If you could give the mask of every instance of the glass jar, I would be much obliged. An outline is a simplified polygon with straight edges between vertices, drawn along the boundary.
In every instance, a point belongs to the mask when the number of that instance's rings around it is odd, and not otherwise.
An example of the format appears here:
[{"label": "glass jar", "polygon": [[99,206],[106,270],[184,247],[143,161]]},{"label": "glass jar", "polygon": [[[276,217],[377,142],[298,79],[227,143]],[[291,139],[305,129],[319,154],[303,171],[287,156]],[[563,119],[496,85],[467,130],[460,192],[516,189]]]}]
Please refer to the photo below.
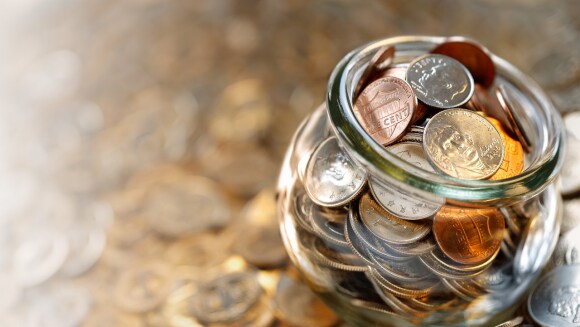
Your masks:
[{"label": "glass jar", "polygon": [[[326,303],[353,326],[408,326],[421,325],[490,326],[506,320],[514,313],[530,286],[538,277],[552,252],[559,233],[561,199],[555,183],[563,158],[563,128],[559,116],[548,98],[535,82],[500,57],[491,55],[496,71],[495,84],[513,88],[514,100],[522,111],[520,119],[533,146],[525,156],[525,168],[519,175],[503,180],[464,180],[427,171],[402,159],[374,141],[357,120],[353,112],[353,96],[359,80],[371,58],[382,47],[392,45],[396,48],[394,64],[408,62],[446,41],[443,37],[403,36],[372,42],[349,53],[336,66],[330,78],[326,102],[313,112],[300,126],[290,145],[282,167],[278,188],[278,207],[281,232],[289,255],[308,283]],[[492,220],[503,216],[499,248],[483,262],[469,264],[452,260],[442,250],[429,231],[400,243],[384,241],[373,232],[371,224],[383,223],[361,221],[360,210],[375,210],[366,198],[376,195],[378,185],[397,201],[407,201],[405,207],[422,206],[422,226],[433,230],[435,213],[446,210],[484,217],[488,230]],[[331,208],[316,203],[304,186],[307,165],[315,150],[331,137],[347,160],[344,164],[366,176],[355,199]],[[382,226],[385,233],[402,226]],[[452,228],[455,220],[452,214],[448,228]],[[470,231],[485,232],[480,226]]]}]

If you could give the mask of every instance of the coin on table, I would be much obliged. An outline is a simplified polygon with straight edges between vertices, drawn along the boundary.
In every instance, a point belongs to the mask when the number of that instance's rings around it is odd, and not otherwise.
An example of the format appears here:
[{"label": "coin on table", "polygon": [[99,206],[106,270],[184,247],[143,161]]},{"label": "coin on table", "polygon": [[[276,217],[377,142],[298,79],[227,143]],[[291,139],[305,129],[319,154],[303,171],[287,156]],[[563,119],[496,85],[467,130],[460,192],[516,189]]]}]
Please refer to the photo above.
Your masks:
[{"label": "coin on table", "polygon": [[361,76],[354,95],[354,99],[357,99],[366,84],[370,83],[378,74],[385,69],[392,63],[394,59],[395,49],[393,46],[384,46],[377,50],[367,65]]},{"label": "coin on table", "polygon": [[278,227],[267,227],[253,226],[256,228],[250,228],[242,232],[232,249],[252,265],[262,268],[266,268],[279,267],[285,264],[288,257],[286,253]]},{"label": "coin on table", "polygon": [[[433,215],[442,206],[432,201],[405,193],[401,190],[396,190],[390,187],[385,183],[381,182],[375,178],[369,178],[369,187],[374,197],[380,205],[390,213],[400,218],[410,220],[414,220],[426,218]],[[418,167],[428,171],[434,171],[426,158],[421,144],[414,142],[402,142],[387,147],[387,150],[408,162]]]},{"label": "coin on table", "polygon": [[445,55],[455,59],[464,65],[469,71],[473,77],[475,83],[478,83],[487,88],[493,84],[495,77],[495,67],[489,51],[485,47],[478,43],[463,37],[450,37],[443,43],[435,47],[430,53]]},{"label": "coin on table", "polygon": [[427,157],[434,167],[446,174],[458,178],[472,180],[483,179],[492,176],[501,166],[504,156],[504,145],[500,134],[494,126],[484,117],[472,111],[464,109],[452,109],[439,112],[429,122],[425,128],[424,142],[423,144]]},{"label": "coin on table", "polygon": [[573,265],[558,267],[544,276],[535,287],[528,298],[528,309],[531,316],[535,322],[541,325],[553,327],[576,326],[580,323],[580,265]]},{"label": "coin on table", "polygon": [[573,229],[567,232],[560,237],[551,258],[552,262],[557,266],[566,265],[580,264],[580,226],[578,226]]},{"label": "coin on table", "polygon": [[401,79],[389,76],[383,77],[373,82],[365,88],[355,103],[353,110],[356,118],[366,132],[378,143],[382,145],[387,145],[392,143],[402,137],[405,131],[411,123],[417,104],[417,98],[408,83]]},{"label": "coin on table", "polygon": [[407,71],[406,78],[407,81],[415,92],[418,99],[430,106],[443,109],[458,107],[466,103],[471,97],[474,91],[474,83],[473,78],[465,66],[458,61],[450,57],[436,54],[429,54],[420,57],[411,62]]},{"label": "coin on table", "polygon": [[361,198],[359,204],[359,214],[364,225],[377,237],[384,241],[396,244],[407,244],[414,243],[426,236],[431,230],[430,224],[425,221],[412,221],[401,219],[391,214],[385,210],[371,197],[369,193],[365,193]]},{"label": "coin on table", "polygon": [[491,117],[486,117],[496,128],[500,134],[504,143],[504,157],[499,170],[488,179],[493,180],[500,180],[509,178],[517,175],[522,172],[525,162],[523,148],[520,142],[512,138],[507,134],[498,120]]},{"label": "coin on table", "polygon": [[448,206],[444,206],[435,216],[433,223],[433,231],[437,244],[446,256],[459,263],[464,264],[476,264],[485,261],[499,250],[503,237],[505,225],[505,219],[499,210],[495,209],[470,209]]},{"label": "coin on table", "polygon": [[222,323],[237,320],[251,308],[258,303],[263,293],[256,274],[248,271],[241,271],[239,272],[232,272],[214,279],[202,285],[194,295],[190,303],[190,309],[194,316],[201,322],[205,324]]},{"label": "coin on table", "polygon": [[322,206],[337,207],[341,206],[349,202],[357,196],[365,184],[366,180],[366,173],[364,169],[356,164],[345,152],[341,150],[336,137],[331,137],[323,142],[315,151],[309,161],[305,177],[305,181],[304,185],[308,194],[315,203]]},{"label": "coin on table", "polygon": [[338,320],[336,314],[325,305],[306,285],[295,280],[287,276],[283,275],[278,282],[273,300],[275,315],[282,321],[287,323],[292,326],[306,326],[321,327],[332,326],[336,324]]},{"label": "coin on table", "polygon": [[525,109],[523,104],[519,102],[513,88],[502,84],[499,84],[495,93],[503,111],[508,120],[509,124],[516,135],[523,148],[527,152],[531,152],[532,142],[528,134],[527,130],[523,124],[523,115],[525,115]]}]

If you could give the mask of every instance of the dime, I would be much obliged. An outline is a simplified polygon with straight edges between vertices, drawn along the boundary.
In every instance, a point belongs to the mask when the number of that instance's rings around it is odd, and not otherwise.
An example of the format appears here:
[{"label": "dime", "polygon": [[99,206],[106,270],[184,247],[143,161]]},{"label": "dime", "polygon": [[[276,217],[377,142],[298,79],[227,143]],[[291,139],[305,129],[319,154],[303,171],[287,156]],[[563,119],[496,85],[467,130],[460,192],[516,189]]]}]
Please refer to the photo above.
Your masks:
[{"label": "dime", "polygon": [[559,267],[550,272],[541,279],[532,291],[528,299],[528,309],[531,316],[535,322],[541,325],[546,326],[562,327],[567,326],[577,326],[580,322],[580,265],[572,265]]},{"label": "dime", "polygon": [[398,218],[385,210],[366,192],[360,199],[359,208],[359,214],[364,225],[377,237],[384,241],[395,244],[408,244],[413,243],[423,238],[430,232],[431,228],[427,222],[423,221],[410,221]]},{"label": "dime", "polygon": [[263,292],[255,273],[242,271],[240,272],[233,272],[209,281],[201,286],[190,302],[190,310],[197,319],[204,324],[223,323],[237,320],[247,312],[251,308],[258,303]]},{"label": "dime", "polygon": [[510,137],[504,130],[500,122],[494,118],[486,117],[496,128],[501,135],[504,145],[504,157],[499,170],[488,179],[493,180],[500,180],[509,178],[517,175],[522,172],[524,165],[524,155],[523,148],[520,142]]},{"label": "dime", "polygon": [[498,251],[503,238],[505,223],[503,215],[496,209],[467,209],[449,206],[444,206],[435,216],[433,223],[433,232],[438,245],[445,255],[458,263],[471,265],[486,261]]},{"label": "dime", "polygon": [[335,325],[338,320],[336,314],[323,303],[306,285],[291,278],[283,275],[278,282],[273,302],[275,314],[279,319],[293,326],[329,327]]},{"label": "dime", "polygon": [[466,103],[470,98],[474,91],[474,83],[473,78],[465,66],[458,61],[447,56],[434,54],[429,54],[420,57],[411,62],[407,71],[406,78],[407,81],[415,92],[418,99],[430,106],[443,109],[458,107]]},{"label": "dime", "polygon": [[315,151],[309,161],[305,177],[305,181],[304,185],[308,194],[315,203],[323,206],[338,207],[343,205],[349,202],[360,193],[366,181],[366,173],[364,169],[356,164],[346,153],[341,150],[336,137],[331,137],[324,141]]},{"label": "dime", "polygon": [[383,77],[373,82],[365,88],[356,102],[353,109],[356,118],[368,134],[378,143],[384,145],[390,144],[402,137],[405,131],[411,123],[417,104],[417,99],[412,89],[404,80],[394,77]]},{"label": "dime", "polygon": [[[369,178],[369,187],[374,197],[380,205],[390,213],[400,218],[410,220],[414,220],[426,218],[432,216],[442,206],[437,203],[408,194],[401,190],[395,190],[374,178]],[[434,171],[426,158],[421,144],[413,142],[401,142],[390,146],[386,149],[399,157],[416,166],[428,171]]]},{"label": "dime", "polygon": [[508,120],[509,124],[526,152],[530,152],[532,145],[531,141],[525,129],[522,124],[522,116],[525,112],[521,104],[516,100],[512,90],[501,84],[496,88],[496,96]]},{"label": "dime", "polygon": [[495,77],[495,67],[489,51],[479,43],[462,37],[450,37],[443,43],[434,48],[430,53],[445,55],[455,59],[463,64],[469,71],[473,77],[475,83],[478,83],[487,88],[493,84]]},{"label": "dime", "polygon": [[389,66],[393,61],[395,52],[395,48],[392,46],[385,46],[379,49],[378,49],[374,56],[372,57],[363,73],[360,78],[356,91],[354,95],[354,99],[358,98],[365,85],[370,83],[378,74]]},{"label": "dime", "polygon": [[503,161],[505,148],[500,134],[490,122],[480,115],[472,111],[464,109],[452,109],[442,111],[434,116],[426,126],[423,145],[428,158],[435,167],[444,173],[457,178],[473,180],[482,179],[492,176],[500,168]]}]

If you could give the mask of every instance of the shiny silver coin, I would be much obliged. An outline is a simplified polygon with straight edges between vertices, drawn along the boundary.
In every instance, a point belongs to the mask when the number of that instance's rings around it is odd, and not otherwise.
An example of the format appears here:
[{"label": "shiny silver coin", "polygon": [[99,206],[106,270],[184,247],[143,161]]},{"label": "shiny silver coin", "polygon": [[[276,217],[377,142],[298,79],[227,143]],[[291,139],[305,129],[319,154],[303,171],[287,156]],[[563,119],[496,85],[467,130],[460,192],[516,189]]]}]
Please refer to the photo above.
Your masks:
[{"label": "shiny silver coin", "polygon": [[484,272],[484,270],[469,271],[465,271],[452,269],[442,264],[434,258],[431,254],[427,254],[419,257],[419,260],[433,273],[439,277],[449,279],[469,279],[474,277]]},{"label": "shiny silver coin", "polygon": [[283,275],[278,282],[273,300],[273,305],[276,316],[281,320],[293,326],[329,327],[335,325],[339,319],[335,313],[331,310],[312,292],[308,286],[289,277]]},{"label": "shiny silver coin", "polygon": [[369,257],[374,264],[374,267],[382,274],[403,282],[411,283],[423,280],[427,278],[432,277],[432,273],[427,269],[424,266],[418,259],[414,258],[406,262],[388,261],[369,253]]},{"label": "shiny silver coin", "polygon": [[[298,175],[301,181],[303,181],[308,161],[316,147],[320,144],[321,140],[325,139],[329,133],[328,117],[326,113],[326,108],[325,104],[322,104],[309,116],[305,119],[299,127],[291,143],[295,147],[289,151],[291,151],[290,164],[291,167],[297,167]],[[298,142],[295,140],[301,140]]]},{"label": "shiny silver coin", "polygon": [[369,252],[362,241],[358,239],[358,237],[352,228],[351,224],[345,222],[344,227],[344,236],[345,236],[349,246],[353,252],[357,255],[367,264],[372,266],[373,262],[371,261]]},{"label": "shiny silver coin", "polygon": [[315,203],[323,206],[336,207],[341,206],[351,201],[359,194],[366,182],[366,173],[364,169],[356,164],[346,153],[341,150],[336,137],[331,137],[323,142],[314,152],[309,161],[306,172],[304,185],[308,194]]},{"label": "shiny silver coin", "polygon": [[311,207],[310,214],[311,224],[315,233],[325,240],[342,246],[350,246],[345,237],[345,227],[346,213],[344,216],[331,214],[323,211],[322,207],[315,205]]},{"label": "shiny silver coin", "polygon": [[251,272],[232,272],[214,279],[202,285],[194,295],[190,303],[190,309],[193,314],[200,322],[205,324],[224,323],[237,320],[245,314],[251,308],[258,303],[263,292],[255,273]]},{"label": "shiny silver coin", "polygon": [[479,271],[487,268],[492,264],[494,260],[497,256],[499,252],[498,251],[486,260],[480,263],[472,265],[461,264],[456,262],[450,258],[445,255],[440,249],[435,249],[429,253],[430,256],[441,264],[445,266],[450,269],[460,271]]},{"label": "shiny silver coin", "polygon": [[[392,214],[402,219],[413,220],[421,219],[429,217],[436,213],[442,205],[420,197],[406,193],[402,190],[396,190],[374,178],[369,178],[369,187],[374,197],[382,207]],[[433,169],[427,160],[421,144],[412,142],[405,142],[392,145],[386,149],[412,164],[425,170],[433,172]]]},{"label": "shiny silver coin", "polygon": [[577,227],[567,232],[560,237],[551,258],[552,263],[556,266],[580,264],[580,226]]},{"label": "shiny silver coin", "polygon": [[458,178],[472,180],[484,179],[493,175],[500,167],[503,161],[505,151],[503,139],[495,127],[484,117],[473,111],[462,109],[451,109],[438,112],[426,126],[423,145],[429,161],[440,171],[448,175]]},{"label": "shiny silver coin", "polygon": [[528,309],[529,313],[535,322],[541,325],[552,327],[578,326],[580,323],[580,265],[573,265],[558,267],[543,277],[533,289],[528,299]]},{"label": "shiny silver coin", "polygon": [[420,256],[433,250],[437,245],[433,237],[426,237],[416,242],[411,244],[394,244],[388,243],[389,248],[398,253],[403,255],[410,256]]},{"label": "shiny silver coin", "polygon": [[415,92],[418,99],[430,106],[444,109],[458,107],[466,103],[471,97],[474,91],[474,81],[472,76],[465,66],[455,59],[442,55],[429,54],[420,57],[411,62],[407,71],[406,77],[407,81],[411,86]]},{"label": "shiny silver coin", "polygon": [[361,198],[359,202],[359,214],[364,225],[377,237],[384,241],[395,244],[409,244],[414,243],[426,236],[431,230],[431,226],[427,222],[411,221],[399,218],[391,214],[385,210],[366,192]]},{"label": "shiny silver coin", "polygon": [[402,262],[410,260],[412,257],[407,255],[401,254],[393,250],[376,237],[363,225],[358,213],[358,205],[352,204],[349,208],[349,218],[347,223],[356,235],[357,239],[361,241],[368,250],[373,252],[376,255],[387,260]]},{"label": "shiny silver coin", "polygon": [[564,201],[563,206],[563,213],[560,232],[564,234],[580,225],[580,199],[573,199]]},{"label": "shiny silver coin", "polygon": [[425,297],[438,287],[440,283],[436,280],[424,280],[411,283],[401,283],[391,278],[380,273],[380,271],[372,267],[367,272],[367,277],[372,278],[372,281],[376,281],[384,291],[398,297],[408,299]]},{"label": "shiny silver coin", "polygon": [[368,270],[367,263],[363,260],[348,247],[344,247],[334,246],[330,243],[326,243],[319,238],[313,238],[310,244],[307,244],[307,248],[311,249],[314,259],[318,260],[322,264],[339,270],[364,272]]}]

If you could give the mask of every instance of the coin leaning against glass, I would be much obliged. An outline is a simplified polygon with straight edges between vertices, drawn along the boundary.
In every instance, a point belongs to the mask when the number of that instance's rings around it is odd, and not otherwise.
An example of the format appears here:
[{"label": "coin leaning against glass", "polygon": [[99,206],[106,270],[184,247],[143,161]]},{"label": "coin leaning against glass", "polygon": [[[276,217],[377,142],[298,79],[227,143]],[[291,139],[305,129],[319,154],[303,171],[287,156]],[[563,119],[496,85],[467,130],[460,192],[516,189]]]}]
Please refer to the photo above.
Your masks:
[{"label": "coin leaning against glass", "polygon": [[321,206],[338,207],[343,205],[349,202],[357,196],[365,184],[366,180],[366,174],[365,170],[357,165],[346,153],[341,150],[336,137],[331,137],[324,141],[315,151],[309,161],[306,172],[304,185],[306,190],[312,201]]},{"label": "coin leaning against glass", "polygon": [[396,77],[388,76],[379,79],[373,82],[365,88],[357,100],[353,108],[354,113],[356,118],[366,132],[378,143],[384,145],[390,144],[402,137],[405,131],[411,123],[413,117],[417,106],[417,99],[410,85],[405,81]]},{"label": "coin leaning against glass", "polygon": [[465,66],[458,61],[450,57],[436,54],[429,54],[417,58],[410,63],[406,76],[407,81],[415,92],[418,99],[430,106],[443,109],[458,107],[466,103],[471,97],[474,91],[474,81],[472,76]]},{"label": "coin leaning against glass", "polygon": [[435,168],[446,174],[458,178],[472,180],[488,178],[497,172],[501,166],[505,153],[504,143],[498,130],[484,117],[472,111],[464,109],[452,109],[442,111],[433,116],[425,128],[423,146],[429,160]]},{"label": "coin leaning against glass", "polygon": [[528,298],[528,310],[533,320],[540,325],[552,327],[578,326],[580,323],[580,265],[572,265],[558,267],[543,277],[534,288]]}]

